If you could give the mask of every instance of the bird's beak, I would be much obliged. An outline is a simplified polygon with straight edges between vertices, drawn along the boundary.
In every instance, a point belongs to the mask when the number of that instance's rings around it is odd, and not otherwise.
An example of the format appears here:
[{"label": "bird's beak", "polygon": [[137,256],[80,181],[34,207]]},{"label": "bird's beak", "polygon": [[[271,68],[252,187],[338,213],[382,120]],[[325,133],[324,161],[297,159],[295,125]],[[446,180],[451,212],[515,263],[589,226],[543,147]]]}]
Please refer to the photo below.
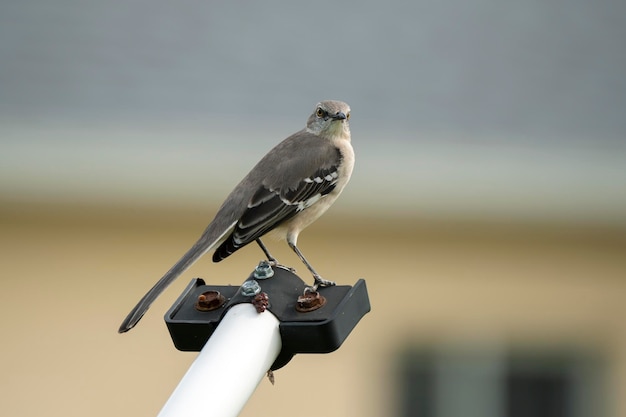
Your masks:
[{"label": "bird's beak", "polygon": [[330,117],[334,120],[345,120],[347,118],[345,114],[342,112],[338,112],[333,116]]}]

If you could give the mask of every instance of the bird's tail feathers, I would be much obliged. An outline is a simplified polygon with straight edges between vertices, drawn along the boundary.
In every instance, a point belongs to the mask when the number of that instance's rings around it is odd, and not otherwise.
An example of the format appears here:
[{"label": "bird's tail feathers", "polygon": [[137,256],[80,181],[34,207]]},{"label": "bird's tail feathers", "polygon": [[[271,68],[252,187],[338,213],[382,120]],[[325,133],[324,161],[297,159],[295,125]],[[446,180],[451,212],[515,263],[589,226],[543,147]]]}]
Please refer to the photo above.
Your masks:
[{"label": "bird's tail feathers", "polygon": [[200,238],[166,274],[148,291],[131,311],[122,323],[118,331],[120,333],[126,332],[134,327],[139,321],[151,305],[166,288],[177,278],[197,261],[201,257],[223,241],[224,237],[230,233],[234,224],[216,238],[213,238],[208,228]]}]

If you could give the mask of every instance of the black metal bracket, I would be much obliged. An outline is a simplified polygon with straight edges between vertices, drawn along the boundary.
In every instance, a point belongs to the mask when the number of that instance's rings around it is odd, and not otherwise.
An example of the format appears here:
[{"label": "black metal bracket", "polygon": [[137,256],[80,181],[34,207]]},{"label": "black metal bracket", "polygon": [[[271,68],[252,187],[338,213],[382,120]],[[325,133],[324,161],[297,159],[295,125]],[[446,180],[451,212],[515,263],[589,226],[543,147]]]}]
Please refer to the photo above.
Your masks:
[{"label": "black metal bracket", "polygon": [[[298,276],[288,269],[276,267],[269,270],[274,275],[265,279],[266,270],[259,273],[261,267],[268,268],[262,262],[241,287],[205,285],[204,279],[194,278],[164,317],[175,347],[182,351],[200,351],[210,337],[229,308],[237,304],[247,302],[254,303],[261,315],[264,309],[270,310],[280,321],[279,328],[282,341],[282,350],[270,370],[276,370],[287,364],[296,353],[328,353],[338,349],[362,317],[371,309],[365,281],[360,278],[353,287],[340,285],[319,288],[318,293],[322,300],[321,306],[315,305],[309,309],[298,300],[303,294],[306,285]],[[255,295],[253,290],[259,283],[261,295]]]}]

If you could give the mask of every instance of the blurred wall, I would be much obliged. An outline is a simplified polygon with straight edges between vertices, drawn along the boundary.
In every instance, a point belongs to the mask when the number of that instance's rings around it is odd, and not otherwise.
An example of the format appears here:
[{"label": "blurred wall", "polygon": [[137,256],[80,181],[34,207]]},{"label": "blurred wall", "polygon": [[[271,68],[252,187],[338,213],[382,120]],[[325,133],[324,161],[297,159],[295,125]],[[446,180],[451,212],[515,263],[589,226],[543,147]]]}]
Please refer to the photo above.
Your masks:
[{"label": "blurred wall", "polygon": [[[408,397],[425,395],[408,375],[410,357],[428,351],[437,363],[469,365],[451,359],[479,355],[493,365],[515,353],[530,352],[541,360],[570,358],[583,369],[588,364],[592,400],[585,403],[595,415],[625,415],[626,339],[623,329],[626,258],[626,235],[611,229],[530,225],[504,225],[455,222],[424,222],[418,218],[400,217],[393,219],[346,217],[332,210],[301,236],[301,249],[326,277],[348,285],[363,277],[367,282],[372,308],[338,351],[327,355],[300,355],[277,373],[275,387],[263,380],[242,415],[270,414],[280,416],[305,415],[347,416],[414,415],[401,413]],[[192,277],[200,276],[215,284],[239,284],[262,257],[258,248],[248,247],[218,265],[203,259],[157,301],[135,330],[121,336],[115,332],[121,320],[138,299],[200,233],[212,211],[171,211],[139,206],[39,205],[2,205],[0,248],[4,267],[0,323],[5,335],[0,362],[5,399],[0,407],[4,415],[35,415],[45,408],[48,415],[155,415],[196,355],[175,351],[161,317]],[[284,243],[267,242],[281,262],[296,266],[304,279],[308,276]],[[486,409],[479,398],[470,397],[473,410]],[[466,376],[458,382],[468,389],[478,385]]]}]

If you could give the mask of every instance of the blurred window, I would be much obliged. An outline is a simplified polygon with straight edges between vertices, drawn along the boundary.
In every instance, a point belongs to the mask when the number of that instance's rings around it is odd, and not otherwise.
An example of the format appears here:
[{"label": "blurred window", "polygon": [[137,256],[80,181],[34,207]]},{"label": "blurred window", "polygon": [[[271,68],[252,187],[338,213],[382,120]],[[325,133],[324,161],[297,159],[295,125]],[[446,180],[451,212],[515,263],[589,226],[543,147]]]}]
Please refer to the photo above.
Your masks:
[{"label": "blurred window", "polygon": [[585,354],[573,354],[569,352],[542,352],[524,353],[484,351],[459,352],[411,350],[400,355],[397,377],[398,417],[601,417],[607,415],[604,400],[603,368],[601,359]]}]

